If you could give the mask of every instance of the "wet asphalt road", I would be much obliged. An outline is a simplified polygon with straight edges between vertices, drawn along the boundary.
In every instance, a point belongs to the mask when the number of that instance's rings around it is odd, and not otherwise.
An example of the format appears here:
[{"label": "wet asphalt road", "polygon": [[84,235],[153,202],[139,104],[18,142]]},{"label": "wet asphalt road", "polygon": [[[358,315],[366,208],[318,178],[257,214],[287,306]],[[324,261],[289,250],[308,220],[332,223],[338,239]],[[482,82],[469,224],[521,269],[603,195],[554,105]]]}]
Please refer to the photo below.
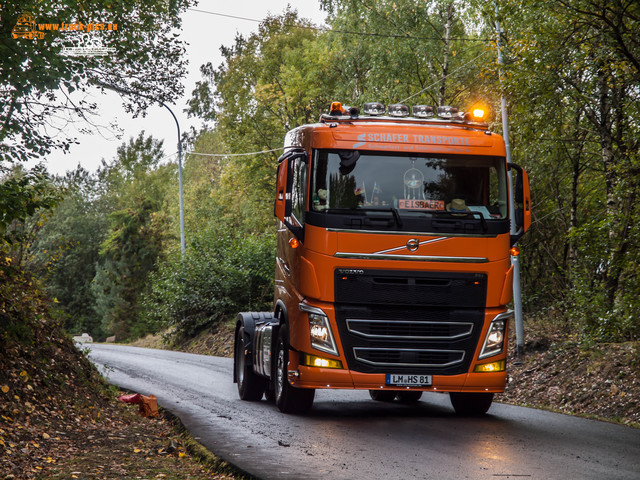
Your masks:
[{"label": "wet asphalt road", "polygon": [[454,415],[447,395],[430,393],[414,406],[373,402],[366,391],[318,391],[312,411],[304,416],[283,415],[271,402],[242,402],[232,381],[232,359],[122,346],[91,345],[90,356],[110,382],[133,391],[157,396],[160,405],[177,415],[198,441],[218,456],[259,479],[456,479],[542,479],[546,480],[619,479],[640,480],[640,430],[612,424],[495,403],[487,416],[480,418],[459,418]]}]

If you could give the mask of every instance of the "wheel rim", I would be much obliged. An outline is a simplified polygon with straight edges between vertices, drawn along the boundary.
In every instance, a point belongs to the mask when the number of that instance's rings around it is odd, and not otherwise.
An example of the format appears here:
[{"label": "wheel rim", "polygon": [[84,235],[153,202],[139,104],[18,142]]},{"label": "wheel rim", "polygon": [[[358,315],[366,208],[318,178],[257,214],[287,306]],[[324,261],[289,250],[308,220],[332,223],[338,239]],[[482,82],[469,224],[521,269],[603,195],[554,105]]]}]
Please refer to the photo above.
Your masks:
[{"label": "wheel rim", "polygon": [[239,385],[242,385],[244,380],[245,358],[243,346],[243,332],[241,328],[238,334],[238,347],[236,351],[237,358],[236,359],[236,370],[237,368],[236,374]]},{"label": "wheel rim", "polygon": [[284,350],[281,345],[279,345],[277,361],[276,384],[276,399],[280,399],[284,386]]}]

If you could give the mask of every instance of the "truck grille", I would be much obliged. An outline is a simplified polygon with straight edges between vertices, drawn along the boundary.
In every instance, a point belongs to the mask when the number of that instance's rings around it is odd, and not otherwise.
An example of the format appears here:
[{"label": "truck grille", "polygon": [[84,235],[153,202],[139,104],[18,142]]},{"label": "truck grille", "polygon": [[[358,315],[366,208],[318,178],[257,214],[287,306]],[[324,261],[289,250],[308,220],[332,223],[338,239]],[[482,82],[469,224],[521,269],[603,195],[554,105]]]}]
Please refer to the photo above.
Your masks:
[{"label": "truck grille", "polygon": [[[335,277],[336,318],[349,369],[365,373],[415,373],[453,375],[467,372],[478,342],[484,319],[484,309],[486,301],[486,275],[457,273],[378,271],[363,270],[346,272],[338,269]],[[381,293],[384,285],[385,294]]]},{"label": "truck grille", "polygon": [[473,323],[469,322],[427,322],[396,320],[380,320],[346,319],[346,325],[349,332],[363,337],[370,338],[402,339],[411,340],[453,340],[463,338],[471,334],[473,330]]},{"label": "truck grille", "polygon": [[358,347],[353,348],[355,360],[371,365],[389,367],[451,367],[462,363],[466,352],[458,350],[407,349],[370,348]]}]

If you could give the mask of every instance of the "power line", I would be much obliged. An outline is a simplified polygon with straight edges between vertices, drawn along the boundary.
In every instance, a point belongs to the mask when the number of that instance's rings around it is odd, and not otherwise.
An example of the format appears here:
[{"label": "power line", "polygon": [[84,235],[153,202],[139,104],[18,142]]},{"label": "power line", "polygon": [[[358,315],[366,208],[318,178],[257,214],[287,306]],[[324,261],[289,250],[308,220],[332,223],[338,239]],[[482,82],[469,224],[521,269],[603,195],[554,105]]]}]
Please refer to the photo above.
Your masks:
[{"label": "power line", "polygon": [[[283,26],[310,30],[325,33],[329,33],[367,37],[388,38],[393,38],[403,40],[434,40],[439,41],[444,40],[440,37],[420,37],[409,35],[387,34],[350,31],[296,24],[283,25]],[[200,13],[252,22],[257,23],[261,23],[264,21],[258,19],[215,12],[192,8],[188,8],[188,10]],[[449,40],[458,41],[487,42],[491,40],[484,38],[453,38]]]},{"label": "power line", "polygon": [[489,52],[485,51],[474,58],[468,62],[464,64],[455,70],[419,91],[399,102],[402,104],[416,96],[435,86],[444,80],[460,70],[466,67],[470,64],[474,62],[482,56],[487,54]]},{"label": "power line", "polygon": [[255,155],[269,153],[284,150],[284,147],[274,149],[259,151],[243,153],[229,154],[230,153],[216,154],[205,153],[193,152],[188,152],[189,155],[205,156],[214,157],[237,157]]}]

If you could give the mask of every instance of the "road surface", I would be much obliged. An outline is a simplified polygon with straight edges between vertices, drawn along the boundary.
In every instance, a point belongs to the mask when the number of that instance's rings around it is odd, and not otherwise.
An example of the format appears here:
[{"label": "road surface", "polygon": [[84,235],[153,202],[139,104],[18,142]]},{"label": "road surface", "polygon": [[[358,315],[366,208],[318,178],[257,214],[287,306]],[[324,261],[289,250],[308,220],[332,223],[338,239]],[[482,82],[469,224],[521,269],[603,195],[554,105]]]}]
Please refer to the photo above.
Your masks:
[{"label": "road surface", "polygon": [[174,413],[198,441],[219,457],[260,479],[349,479],[459,479],[622,480],[640,480],[640,429],[519,407],[494,403],[487,416],[480,418],[455,417],[446,394],[428,393],[415,405],[388,404],[371,401],[367,391],[318,390],[312,411],[305,415],[283,415],[272,402],[242,402],[232,381],[233,359],[133,347],[93,344],[89,356],[111,383],[136,392],[156,395],[160,405]]}]

